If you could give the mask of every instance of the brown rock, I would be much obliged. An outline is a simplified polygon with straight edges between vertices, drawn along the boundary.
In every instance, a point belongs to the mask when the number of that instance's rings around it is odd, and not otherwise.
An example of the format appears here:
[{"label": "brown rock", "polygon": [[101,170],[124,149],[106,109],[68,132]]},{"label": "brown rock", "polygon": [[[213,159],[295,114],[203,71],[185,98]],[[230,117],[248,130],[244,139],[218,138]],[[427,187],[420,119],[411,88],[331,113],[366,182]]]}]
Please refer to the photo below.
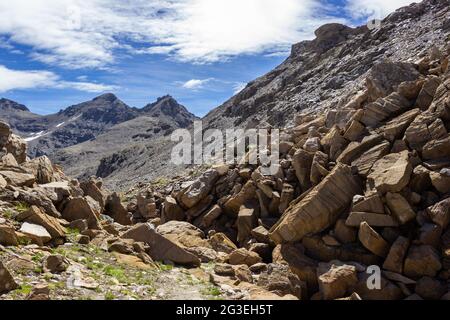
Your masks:
[{"label": "brown rock", "polygon": [[9,226],[4,225],[0,225],[0,245],[9,246],[16,246],[18,245],[18,241],[14,228]]},{"label": "brown rock", "polygon": [[351,163],[351,165],[357,168],[357,173],[363,176],[368,175],[374,163],[389,153],[390,147],[390,143],[387,141],[373,147],[364,153]]},{"label": "brown rock", "polygon": [[225,234],[221,233],[215,233],[207,240],[210,245],[214,250],[219,252],[230,253],[237,249],[237,247]]},{"label": "brown rock", "polygon": [[157,216],[155,200],[152,192],[147,190],[147,191],[140,192],[136,198],[137,202],[137,210],[138,214],[145,219],[147,219],[156,218]]},{"label": "brown rock", "polygon": [[355,120],[353,120],[345,132],[343,136],[343,137],[349,141],[355,141],[359,140],[361,136],[365,134],[366,129],[364,125],[363,125],[359,122]]},{"label": "brown rock", "polygon": [[252,228],[251,234],[258,242],[265,243],[270,243],[269,232],[264,226],[259,226],[253,229]]},{"label": "brown rock", "polygon": [[358,227],[363,222],[367,222],[370,226],[375,227],[394,227],[398,226],[398,222],[397,222],[390,216],[385,214],[381,214],[361,212],[351,212],[345,223],[348,227]]},{"label": "brown rock", "polygon": [[241,206],[247,201],[255,198],[256,192],[256,188],[255,183],[251,180],[249,180],[236,195],[233,195],[224,205],[225,210],[231,214],[233,214],[237,215],[239,211]]},{"label": "brown rock", "polygon": [[[0,260],[0,294],[9,292],[18,288],[18,285],[13,278],[10,273],[6,268]],[[1,125],[0,128],[1,130]]]},{"label": "brown rock", "polygon": [[161,235],[178,245],[184,248],[199,247],[204,247],[209,248],[210,246],[208,242],[204,238],[204,233],[199,229],[193,225],[187,222],[177,221],[170,221],[166,223],[161,225],[156,228],[156,232]]},{"label": "brown rock", "polygon": [[67,232],[67,230],[63,227],[58,219],[48,215],[43,212],[39,207],[35,206],[31,206],[28,210],[18,215],[16,219],[19,221],[23,221],[34,224],[40,225],[46,229],[53,239],[64,238]]},{"label": "brown rock", "polygon": [[367,126],[373,128],[378,126],[382,122],[407,110],[411,107],[410,101],[398,93],[394,92],[388,96],[384,98],[379,99],[374,102],[368,104],[362,109],[364,110],[360,120],[360,122]]},{"label": "brown rock", "polygon": [[25,172],[21,172],[6,170],[2,171],[0,171],[0,176],[1,176],[6,180],[8,185],[10,185],[18,187],[24,187],[22,186],[32,187],[36,180],[34,175]]},{"label": "brown rock", "polygon": [[383,141],[383,136],[376,134],[365,137],[361,142],[354,142],[350,143],[340,155],[337,159],[337,161],[346,164],[351,164],[355,160],[362,154],[375,146],[379,144]]},{"label": "brown rock", "polygon": [[442,267],[439,256],[435,249],[433,247],[425,245],[420,246],[412,246],[409,250],[404,266],[404,274],[409,277],[416,278],[426,276],[434,277],[437,273]]},{"label": "brown rock", "polygon": [[216,220],[222,215],[222,208],[218,205],[214,205],[211,209],[204,214],[202,220],[202,226],[206,228],[210,227],[214,222]]},{"label": "brown rock", "polygon": [[185,218],[185,214],[183,209],[178,205],[177,201],[173,197],[169,196],[168,197],[167,196],[163,205],[162,216],[161,218],[163,223],[174,220],[177,221],[183,221]]},{"label": "brown rock", "polygon": [[192,208],[199,202],[208,195],[215,183],[219,177],[219,173],[215,170],[212,169],[207,171],[185,190],[180,194],[179,199],[182,204],[188,208]]},{"label": "brown rock", "polygon": [[69,266],[69,262],[66,258],[61,255],[50,255],[45,258],[44,263],[44,270],[46,270],[52,273],[60,273],[66,271]]},{"label": "brown rock", "polygon": [[49,158],[46,156],[41,156],[43,157],[36,158],[22,164],[24,165],[22,166],[32,171],[32,173],[36,178],[36,182],[40,184],[47,184],[58,180],[58,177]]},{"label": "brown rock", "polygon": [[353,205],[352,211],[357,212],[366,212],[371,213],[384,214],[385,212],[384,206],[382,201],[379,195],[375,194],[375,195],[368,197],[361,201]]},{"label": "brown rock", "polygon": [[295,189],[290,184],[284,183],[283,186],[280,198],[280,202],[278,210],[279,213],[282,214],[285,212],[294,198],[295,193]]},{"label": "brown rock", "polygon": [[334,232],[335,237],[342,243],[346,244],[351,243],[356,241],[357,235],[357,230],[354,228],[349,227],[345,224],[345,220],[343,219],[338,219],[335,225]]},{"label": "brown rock", "polygon": [[[102,191],[98,186],[97,182],[95,178],[92,178],[87,181],[83,181],[80,183],[80,187],[83,191],[85,196],[89,196],[93,199],[98,202],[101,209],[105,208],[106,204],[107,196],[107,194]],[[118,196],[117,193],[116,196]]]},{"label": "brown rock", "polygon": [[100,208],[98,204],[95,200],[88,196],[86,197],[79,197],[73,198],[69,200],[64,209],[62,213],[63,218],[69,221],[72,221],[82,219],[86,219],[88,223],[89,229],[100,229],[99,217],[100,215]]},{"label": "brown rock", "polygon": [[361,222],[358,237],[360,241],[364,246],[367,249],[373,253],[381,257],[385,257],[388,253],[389,247],[388,243],[373,229],[369,225],[367,222]]},{"label": "brown rock", "polygon": [[241,245],[250,239],[252,229],[256,226],[257,222],[257,206],[251,204],[251,203],[247,203],[242,205],[238,214],[237,223],[236,221],[237,226],[238,234],[237,240]]},{"label": "brown rock", "polygon": [[168,239],[156,232],[150,224],[140,224],[132,228],[123,234],[121,238],[128,239],[132,239],[138,242],[142,242],[146,243],[150,246],[149,253],[152,259],[159,261],[164,261],[168,260],[178,264],[198,266],[200,265],[200,260],[195,256]]},{"label": "brown rock", "polygon": [[244,248],[240,248],[240,249],[235,250],[229,254],[228,259],[230,264],[233,265],[237,265],[244,264],[248,266],[254,265],[254,264],[262,262],[261,258],[257,253],[249,251]]},{"label": "brown rock", "polygon": [[280,264],[284,264],[288,265],[292,273],[296,274],[300,279],[308,284],[308,288],[317,288],[317,279],[316,274],[317,262],[312,259],[308,257],[304,254],[304,249],[300,245],[292,244],[280,244],[275,247],[272,253],[272,257],[273,263]]},{"label": "brown rock", "polygon": [[357,282],[358,280],[355,266],[347,265],[338,266],[332,265],[329,270],[322,274],[318,278],[319,288],[322,295],[323,299],[328,300],[340,298],[344,297],[345,295],[349,293],[349,288],[353,287]]},{"label": "brown rock", "polygon": [[383,268],[390,271],[399,273],[403,273],[403,268],[404,260],[408,251],[409,246],[410,242],[407,238],[400,236],[392,245],[383,265]]},{"label": "brown rock", "polygon": [[446,229],[450,222],[450,198],[448,198],[443,200],[428,208],[427,211],[428,215],[432,221],[438,225],[443,229]]},{"label": "brown rock", "polygon": [[299,202],[288,209],[278,223],[272,228],[270,236],[276,243],[291,242],[301,240],[305,235],[319,232],[327,228],[335,221],[337,217],[351,202],[354,195],[360,193],[360,187],[358,179],[352,175],[350,167],[345,165],[339,164],[333,170],[324,180]]},{"label": "brown rock", "polygon": [[292,161],[292,165],[294,169],[302,190],[305,191],[311,187],[310,177],[311,167],[314,155],[302,149],[298,149],[293,156]]},{"label": "brown rock", "polygon": [[447,138],[436,140],[432,140],[425,144],[422,150],[422,156],[424,160],[430,160],[446,158],[450,157],[450,136],[446,137]]},{"label": "brown rock", "polygon": [[257,285],[265,289],[278,295],[278,296],[293,295],[300,299],[305,295],[305,283],[290,271],[288,265],[276,264],[269,264],[267,270],[260,274],[257,281]]},{"label": "brown rock", "polygon": [[439,300],[447,291],[447,286],[439,280],[428,277],[423,277],[417,281],[415,289],[416,294],[417,294],[424,299],[429,300]]},{"label": "brown rock", "polygon": [[416,106],[422,110],[426,110],[430,106],[432,102],[437,89],[441,83],[441,82],[439,78],[440,77],[432,76],[430,78],[426,80],[417,98],[416,102]]},{"label": "brown rock", "polygon": [[368,176],[368,184],[372,186],[382,193],[391,192],[398,192],[408,185],[412,171],[412,167],[409,159],[408,152],[406,151],[396,154],[390,154],[375,162]]},{"label": "brown rock", "polygon": [[450,192],[450,177],[446,174],[444,174],[436,172],[430,172],[430,176],[431,182],[434,188],[440,192],[442,194],[446,194]]},{"label": "brown rock", "polygon": [[390,193],[390,192],[386,194],[386,198],[387,204],[390,210],[400,223],[400,224],[404,224],[416,218],[416,214],[409,204],[407,200],[400,194],[396,193]]},{"label": "brown rock", "polygon": [[119,195],[115,192],[113,193],[107,197],[105,208],[106,212],[105,213],[114,219],[114,221],[122,225],[131,225],[132,223],[132,216],[122,204]]}]

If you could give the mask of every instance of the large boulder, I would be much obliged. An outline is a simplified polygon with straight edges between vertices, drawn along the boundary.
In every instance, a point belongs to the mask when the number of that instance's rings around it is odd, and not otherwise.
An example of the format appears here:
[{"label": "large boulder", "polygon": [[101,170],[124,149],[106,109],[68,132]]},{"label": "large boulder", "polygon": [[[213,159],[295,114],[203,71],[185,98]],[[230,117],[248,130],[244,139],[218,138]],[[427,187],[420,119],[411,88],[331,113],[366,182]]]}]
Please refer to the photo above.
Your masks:
[{"label": "large boulder", "polygon": [[280,220],[272,229],[270,235],[271,239],[277,243],[300,241],[305,235],[318,233],[332,225],[336,220],[339,214],[350,205],[354,195],[359,194],[361,190],[359,179],[352,174],[350,167],[339,163],[328,176],[306,196],[302,200],[288,208]]},{"label": "large boulder", "polygon": [[49,233],[53,239],[64,238],[66,234],[66,229],[61,225],[60,221],[56,218],[48,215],[43,212],[39,207],[35,206],[31,206],[29,210],[19,214],[16,219],[19,221],[24,221],[30,223],[39,225],[45,228]]},{"label": "large boulder", "polygon": [[128,239],[132,239],[138,242],[143,242],[149,245],[149,256],[156,261],[171,261],[181,265],[196,266],[200,266],[200,261],[196,256],[182,248],[178,245],[160,234],[155,230],[151,224],[145,223],[147,224],[140,224],[135,226],[123,234],[121,238]]},{"label": "large boulder", "polygon": [[404,274],[409,277],[414,278],[419,278],[423,276],[428,276],[432,277],[436,276],[437,272],[442,268],[439,255],[437,251],[431,246],[427,245],[420,246],[413,246],[410,248],[404,264]]},{"label": "large boulder", "polygon": [[405,238],[406,237],[399,236],[395,242],[392,245],[383,265],[383,268],[389,271],[395,272],[401,274],[403,273],[404,260],[408,251],[410,243],[409,239]]},{"label": "large boulder", "polygon": [[57,181],[61,178],[54,168],[50,160],[47,156],[41,156],[43,157],[36,158],[24,163],[23,166],[31,171],[36,178],[36,182],[40,184],[46,184]]},{"label": "large boulder", "polygon": [[78,197],[70,199],[66,205],[62,213],[63,218],[69,221],[69,222],[81,219],[87,219],[88,223],[90,229],[100,229],[100,223],[99,218],[101,213],[101,209],[97,202],[89,196],[84,197]]},{"label": "large boulder", "polygon": [[8,185],[10,185],[18,187],[22,187],[26,186],[28,187],[32,187],[36,180],[35,176],[32,174],[24,170],[18,168],[16,169],[11,168],[11,170],[1,170],[0,173],[0,177],[1,175],[4,180],[6,180]]},{"label": "large boulder", "polygon": [[188,187],[179,194],[178,198],[183,205],[187,208],[191,208],[198,204],[201,200],[207,196],[213,187],[215,183],[220,176],[218,171],[214,169],[210,169],[201,176]]},{"label": "large boulder", "polygon": [[0,245],[9,246],[17,246],[18,244],[18,239],[16,235],[15,230],[14,228],[6,225],[1,225],[0,223]]},{"label": "large boulder", "polygon": [[367,182],[369,186],[374,188],[381,193],[392,192],[398,192],[408,185],[410,178],[413,169],[409,159],[408,151],[402,151],[404,152],[389,154],[377,161],[373,166],[368,176],[368,181]]},{"label": "large boulder", "polygon": [[355,266],[349,265],[336,265],[332,264],[324,273],[319,274],[318,279],[319,288],[323,299],[330,300],[344,297],[347,293],[348,294],[352,293],[349,291],[358,281],[357,274]]},{"label": "large boulder", "polygon": [[183,209],[179,206],[176,200],[176,199],[171,196],[167,196],[164,202],[162,211],[161,222],[163,223],[174,220],[177,221],[183,221],[185,218],[185,213]]},{"label": "large boulder", "polygon": [[389,248],[388,243],[372,228],[371,228],[367,222],[361,222],[358,237],[363,246],[371,252],[378,256],[383,257],[387,255]]},{"label": "large boulder", "polygon": [[131,225],[132,223],[132,216],[123,205],[119,196],[115,191],[114,193],[113,193],[107,197],[105,208],[105,213],[114,219],[114,221],[122,225]]},{"label": "large boulder", "polygon": [[267,270],[259,275],[257,282],[257,285],[263,288],[280,296],[284,296],[290,294],[295,296],[300,299],[305,296],[305,283],[299,279],[297,275],[293,274],[289,269],[289,266],[281,264],[272,263],[268,265]]},{"label": "large boulder", "polygon": [[160,225],[156,229],[157,232],[173,242],[185,248],[200,247],[204,247],[209,248],[210,246],[208,242],[204,238],[205,236],[202,230],[187,222],[179,221],[170,221]]},{"label": "large boulder", "polygon": [[432,221],[438,225],[444,230],[446,229],[450,222],[450,198],[447,198],[443,200],[428,208],[427,211],[428,215]]},{"label": "large boulder", "polygon": [[248,266],[251,266],[262,261],[261,257],[255,252],[249,251],[244,248],[240,248],[240,249],[235,250],[229,254],[228,259],[230,264],[233,265],[239,265],[244,264]]}]

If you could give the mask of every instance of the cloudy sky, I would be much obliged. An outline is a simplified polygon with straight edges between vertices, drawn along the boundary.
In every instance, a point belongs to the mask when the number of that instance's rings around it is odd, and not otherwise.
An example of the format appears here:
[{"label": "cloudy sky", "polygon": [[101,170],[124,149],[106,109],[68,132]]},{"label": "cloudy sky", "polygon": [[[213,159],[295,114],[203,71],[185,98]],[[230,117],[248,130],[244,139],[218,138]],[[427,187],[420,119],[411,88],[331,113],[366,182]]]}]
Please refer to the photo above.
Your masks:
[{"label": "cloudy sky", "polygon": [[312,39],[314,30],[322,24],[334,21],[354,25],[365,23],[369,18],[381,18],[398,8],[413,2],[409,0],[32,0],[0,0],[0,95],[27,105],[34,112],[44,114],[55,112],[69,105],[91,99],[104,92],[113,92],[131,106],[141,107],[162,95],[170,94],[196,114],[202,116],[240,90],[248,82],[274,68],[288,56],[291,44],[307,39]]}]

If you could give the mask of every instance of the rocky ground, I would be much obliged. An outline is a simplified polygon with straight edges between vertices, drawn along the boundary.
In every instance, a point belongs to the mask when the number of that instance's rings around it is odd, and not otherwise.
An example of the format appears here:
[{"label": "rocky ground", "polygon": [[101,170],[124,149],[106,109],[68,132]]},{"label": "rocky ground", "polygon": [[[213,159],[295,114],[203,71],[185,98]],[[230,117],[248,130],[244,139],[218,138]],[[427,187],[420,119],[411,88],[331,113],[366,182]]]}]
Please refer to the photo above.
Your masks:
[{"label": "rocky ground", "polygon": [[[382,61],[372,68],[362,89],[343,108],[296,116],[296,125],[283,131],[280,146],[281,159],[276,175],[268,176],[261,172],[262,167],[242,161],[232,166],[221,164],[210,167],[199,167],[182,177],[137,185],[126,193],[109,192],[96,177],[81,181],[70,179],[45,156],[31,160],[26,157],[26,142],[12,133],[7,123],[0,123],[1,162],[0,167],[0,289],[2,299],[205,299],[370,299],[449,299],[450,260],[450,94],[449,47],[432,46],[424,56],[413,62]],[[378,288],[368,286],[368,270],[372,265],[381,269]]]}]

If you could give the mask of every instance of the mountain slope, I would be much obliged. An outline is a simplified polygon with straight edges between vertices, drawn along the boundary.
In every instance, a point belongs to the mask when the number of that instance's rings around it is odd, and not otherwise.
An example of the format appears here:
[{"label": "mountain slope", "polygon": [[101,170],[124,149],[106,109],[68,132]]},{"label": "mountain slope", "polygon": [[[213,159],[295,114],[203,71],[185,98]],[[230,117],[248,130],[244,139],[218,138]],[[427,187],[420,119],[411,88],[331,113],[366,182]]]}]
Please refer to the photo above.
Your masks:
[{"label": "mountain slope", "polygon": [[[139,163],[138,158],[144,159],[158,154],[157,150],[163,146],[169,134],[179,128],[184,128],[190,126],[196,117],[190,113],[174,99],[170,96],[165,96],[139,110],[132,110],[139,115],[129,120],[121,122],[105,129],[93,139],[76,144],[69,147],[57,150],[51,155],[52,160],[63,166],[68,174],[77,177],[87,177],[94,175],[104,178],[108,181],[114,180],[119,181],[127,180],[130,174],[144,174],[134,164]],[[164,164],[168,162],[162,160],[158,163]],[[99,112],[94,107],[91,112]]]},{"label": "mountain slope", "polygon": [[204,127],[225,128],[232,126],[253,126],[264,121],[275,126],[282,126],[293,122],[292,115],[301,110],[314,110],[343,107],[350,98],[351,94],[361,88],[368,72],[374,64],[383,60],[404,61],[417,58],[424,54],[431,45],[442,46],[449,42],[450,24],[450,8],[448,0],[432,1],[428,0],[398,10],[383,20],[379,30],[369,30],[366,26],[352,28],[337,24],[324,25],[316,31],[316,40],[304,41],[294,45],[290,57],[273,71],[249,83],[245,89],[209,113],[204,120]]}]

